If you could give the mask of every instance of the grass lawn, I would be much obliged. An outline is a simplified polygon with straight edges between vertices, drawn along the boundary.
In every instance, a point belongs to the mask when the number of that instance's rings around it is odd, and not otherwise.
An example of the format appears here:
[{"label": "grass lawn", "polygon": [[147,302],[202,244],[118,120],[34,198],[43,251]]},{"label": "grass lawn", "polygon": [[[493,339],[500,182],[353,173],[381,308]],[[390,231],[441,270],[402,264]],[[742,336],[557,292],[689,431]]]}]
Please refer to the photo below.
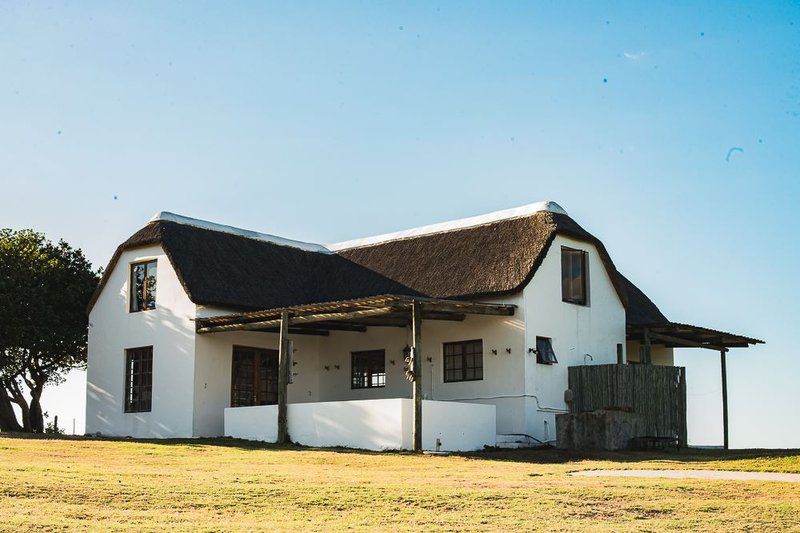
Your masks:
[{"label": "grass lawn", "polygon": [[602,468],[676,468],[727,469],[800,473],[800,451],[766,452],[607,453],[578,456],[553,450],[490,452],[468,456],[436,456],[276,447],[232,440],[148,441],[65,438],[60,439],[0,437],[0,530],[85,529],[182,530],[285,529],[480,530],[656,530],[683,528],[714,530],[800,530],[800,483],[618,478],[585,478],[568,476],[569,471]]}]

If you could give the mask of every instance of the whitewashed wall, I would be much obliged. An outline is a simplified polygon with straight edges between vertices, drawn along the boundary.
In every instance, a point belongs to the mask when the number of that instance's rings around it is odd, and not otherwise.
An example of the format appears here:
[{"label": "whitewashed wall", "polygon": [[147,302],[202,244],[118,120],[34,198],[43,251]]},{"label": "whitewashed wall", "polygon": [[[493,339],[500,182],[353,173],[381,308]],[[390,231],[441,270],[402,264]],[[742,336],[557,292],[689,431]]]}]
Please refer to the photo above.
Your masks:
[{"label": "whitewashed wall", "polygon": [[[513,433],[524,429],[524,332],[523,310],[520,306],[515,315],[510,317],[468,315],[464,322],[425,320],[422,326],[422,373],[424,398],[435,400],[456,400],[497,405],[497,432],[502,433]],[[318,364],[319,401],[331,401],[411,397],[411,384],[404,376],[403,348],[412,342],[410,330],[406,328],[368,328],[366,333],[350,332],[331,332],[331,336],[320,338]],[[443,343],[470,340],[483,340],[483,380],[445,383],[443,373]],[[386,388],[351,389],[351,352],[355,351],[384,349],[386,353]],[[492,302],[521,304],[521,298],[493,298]]]},{"label": "whitewashed wall", "polygon": [[[525,357],[526,388],[529,395],[526,400],[526,432],[542,441],[555,439],[555,411],[567,409],[563,396],[568,383],[568,366],[616,363],[616,345],[621,342],[625,347],[625,310],[597,251],[593,245],[558,235],[554,240],[542,263],[530,283],[523,291],[523,304],[526,321],[525,335],[527,348],[536,348],[536,336],[550,337],[559,363],[553,365],[537,364],[535,353]],[[588,255],[589,298],[586,306],[563,302],[561,284],[561,246],[586,251]]]},{"label": "whitewashed wall", "polygon": [[[519,295],[487,301],[517,304],[517,312],[513,317],[469,316],[464,322],[423,321],[423,396],[428,400],[449,400],[496,405],[496,433],[527,433],[541,440],[555,439],[554,411],[567,409],[563,401],[568,366],[616,362],[616,343],[625,343],[625,311],[594,246],[558,235],[530,284]],[[184,293],[169,262],[159,245],[123,253],[90,317],[88,386],[87,391],[87,432],[148,437],[219,436],[225,432],[223,411],[230,406],[231,362],[233,345],[277,349],[277,333],[237,332],[195,336],[193,318],[230,312],[223,309],[195,307]],[[411,384],[404,378],[402,349],[412,342],[408,328],[369,328],[365,333],[333,332],[327,337],[293,335],[295,351],[294,382],[289,387],[290,404],[411,397]],[[123,414],[124,348],[154,345],[153,408],[151,413]],[[484,380],[446,384],[443,379],[443,342],[483,339]],[[589,252],[589,306],[579,306],[561,302],[560,246],[564,245]],[[151,258],[158,259],[157,309],[129,314],[127,295],[129,263]],[[379,389],[351,389],[351,351],[385,349],[387,386]],[[537,335],[552,338],[559,363],[551,366],[537,364],[535,354],[529,353]],[[655,351],[654,362],[662,362],[660,352]]]},{"label": "whitewashed wall", "polygon": [[[223,409],[230,407],[232,370],[232,355],[234,346],[240,346],[278,350],[278,335],[274,333],[250,332],[243,331],[209,334],[196,336],[194,378],[195,387],[194,406],[194,436],[203,437],[221,436],[223,432]],[[318,384],[319,374],[316,369],[319,337],[298,335],[293,335],[294,351],[293,382],[288,388],[288,402],[293,403],[318,401]]]},{"label": "whitewashed wall", "polygon": [[[289,404],[288,409],[288,431],[292,441],[304,445],[318,447],[345,447],[380,451],[412,448],[413,402],[409,399],[383,399]],[[487,405],[424,400],[423,405],[423,450],[435,450],[438,438],[441,451],[472,451],[495,445],[496,414],[494,405]],[[231,437],[270,442],[277,440],[277,405],[225,409],[224,434]]]},{"label": "whitewashed wall", "polygon": [[[143,437],[193,437],[192,405],[194,392],[194,315],[195,307],[185,294],[169,261],[159,245],[123,252],[89,316],[86,428],[87,433],[99,432],[108,435]],[[147,413],[124,413],[125,349],[153,345],[153,378],[152,411]],[[131,263],[151,259],[157,259],[156,309],[134,313],[129,312],[129,276]]]}]

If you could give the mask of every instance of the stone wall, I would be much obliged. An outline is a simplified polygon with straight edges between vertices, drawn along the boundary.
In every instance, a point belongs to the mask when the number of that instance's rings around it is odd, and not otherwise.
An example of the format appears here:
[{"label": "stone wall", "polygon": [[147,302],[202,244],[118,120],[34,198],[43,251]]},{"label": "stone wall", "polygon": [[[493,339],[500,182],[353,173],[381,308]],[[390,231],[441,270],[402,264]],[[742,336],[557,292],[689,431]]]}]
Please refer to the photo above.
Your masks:
[{"label": "stone wall", "polygon": [[598,410],[589,412],[562,414],[556,415],[557,447],[561,449],[580,450],[619,450],[631,448],[631,439],[645,435],[646,429],[645,419],[641,414],[616,410]]}]

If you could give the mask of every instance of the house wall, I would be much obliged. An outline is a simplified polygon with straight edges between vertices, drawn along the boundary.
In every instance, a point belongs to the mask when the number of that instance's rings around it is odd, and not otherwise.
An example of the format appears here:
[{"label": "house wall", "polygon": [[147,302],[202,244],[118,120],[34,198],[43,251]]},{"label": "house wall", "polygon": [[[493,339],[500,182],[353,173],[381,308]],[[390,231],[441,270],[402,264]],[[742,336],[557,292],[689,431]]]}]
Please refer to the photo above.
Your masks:
[{"label": "house wall", "polygon": [[[525,433],[541,440],[555,440],[555,413],[567,410],[563,395],[568,383],[568,367],[586,364],[599,364],[616,363],[617,343],[625,344],[625,310],[597,250],[593,245],[558,235],[554,240],[536,274],[523,291],[523,306],[526,319],[525,336],[525,386],[527,395],[525,399]],[[561,246],[582,250],[588,253],[588,305],[579,305],[563,302],[561,290]],[[551,338],[558,363],[553,365],[537,364],[535,354],[527,354],[528,349],[535,349],[537,336]]]},{"label": "house wall", "polygon": [[[232,355],[234,345],[278,350],[279,334],[271,333],[239,331],[196,336],[195,349],[193,418],[194,424],[193,435],[197,437],[210,437],[223,435],[224,430],[223,409],[230,407],[231,393]],[[293,383],[288,386],[288,401],[291,403],[319,401],[318,388],[319,373],[317,369],[318,345],[320,337],[300,335],[292,335],[294,350]]]},{"label": "house wall", "polygon": [[[673,348],[662,346],[664,345],[651,344],[651,354],[652,364],[666,366],[674,366],[674,357]],[[634,362],[640,362],[640,346],[643,344],[638,341],[628,341],[626,350],[627,356],[627,361]]]},{"label": "house wall", "polygon": [[[86,421],[86,433],[141,437],[189,437],[193,435],[192,420],[194,388],[193,372],[194,362],[194,304],[188,299],[168,259],[159,244],[134,250],[123,252],[89,316]],[[153,345],[153,374],[152,411],[145,413],[124,413],[125,349]],[[134,313],[129,312],[129,286],[130,264],[149,259],[157,259],[156,309]]]},{"label": "house wall", "polygon": [[[521,430],[524,418],[522,411],[524,390],[523,321],[519,314],[511,317],[487,316],[469,316],[462,322],[425,320],[422,327],[423,365],[423,398],[439,400],[456,400],[497,405],[497,432],[510,433]],[[410,328],[373,327],[364,332],[348,332],[332,331],[328,337],[289,335],[294,342],[293,383],[288,386],[288,403],[327,402],[397,398],[412,398],[412,384],[405,378],[403,348],[412,342]],[[232,352],[234,345],[277,349],[278,334],[240,331],[196,336],[195,359],[194,436],[218,436],[224,432],[222,412],[230,403]],[[443,377],[443,342],[483,339],[484,380],[445,384]],[[351,353],[356,351],[385,349],[386,365],[386,386],[378,388],[351,389]],[[510,303],[519,302],[517,297],[504,300]]]},{"label": "house wall", "polygon": [[[512,317],[468,315],[464,322],[424,320],[422,324],[422,364],[423,398],[435,400],[456,400],[497,405],[497,432],[512,433],[522,429],[524,382],[524,322],[519,308]],[[331,336],[320,338],[317,372],[319,377],[319,401],[333,401],[387,398],[411,398],[412,385],[404,376],[403,347],[412,344],[410,328],[374,327],[364,333],[352,332],[331,332]],[[483,380],[444,383],[443,343],[470,340],[483,340]],[[386,388],[351,389],[351,351],[384,349],[386,353]],[[519,303],[520,298],[492,298],[495,303]]]},{"label": "house wall", "polygon": [[[498,434],[525,433],[544,441],[555,439],[554,413],[567,409],[562,397],[567,385],[567,368],[571,365],[616,363],[616,343],[625,343],[625,312],[596,249],[591,245],[557,235],[532,281],[516,296],[486,299],[519,306],[513,317],[469,315],[463,322],[423,320],[423,395],[426,400],[448,400],[496,405],[496,430]],[[87,432],[144,437],[221,436],[224,432],[224,411],[230,404],[231,362],[233,345],[277,349],[277,333],[235,332],[196,336],[193,318],[232,312],[228,310],[194,306],[188,299],[160,245],[124,252],[90,315],[88,384],[87,389]],[[412,341],[409,328],[372,327],[364,333],[332,331],[329,337],[291,335],[294,345],[293,383],[288,386],[290,404],[411,397],[411,385],[404,377],[403,348]],[[153,407],[151,413],[123,414],[124,348],[154,345]],[[443,342],[483,339],[484,378],[480,381],[445,383],[443,379]],[[589,306],[579,306],[561,302],[560,246],[586,250],[589,258]],[[129,263],[150,258],[158,259],[157,309],[151,311],[128,313]],[[351,351],[385,349],[387,386],[379,389],[351,389]],[[552,338],[559,364],[537,365],[535,354],[527,352],[536,346],[536,335]],[[671,360],[671,352],[662,356],[656,348],[653,362]],[[638,357],[638,348],[629,355]]]}]

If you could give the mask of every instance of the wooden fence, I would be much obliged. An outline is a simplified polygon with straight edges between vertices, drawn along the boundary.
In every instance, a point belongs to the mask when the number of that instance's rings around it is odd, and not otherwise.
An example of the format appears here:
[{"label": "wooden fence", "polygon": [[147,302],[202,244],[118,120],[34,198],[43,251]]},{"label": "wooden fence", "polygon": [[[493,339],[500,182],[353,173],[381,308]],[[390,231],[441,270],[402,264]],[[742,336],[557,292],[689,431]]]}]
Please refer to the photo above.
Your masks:
[{"label": "wooden fence", "polygon": [[687,440],[686,407],[686,379],[685,368],[681,367],[634,364],[623,365],[618,364],[590,365],[568,367],[568,383],[573,395],[573,409],[576,413],[608,408],[617,409],[628,409],[645,416],[647,436],[677,438],[680,446],[685,448]]}]

